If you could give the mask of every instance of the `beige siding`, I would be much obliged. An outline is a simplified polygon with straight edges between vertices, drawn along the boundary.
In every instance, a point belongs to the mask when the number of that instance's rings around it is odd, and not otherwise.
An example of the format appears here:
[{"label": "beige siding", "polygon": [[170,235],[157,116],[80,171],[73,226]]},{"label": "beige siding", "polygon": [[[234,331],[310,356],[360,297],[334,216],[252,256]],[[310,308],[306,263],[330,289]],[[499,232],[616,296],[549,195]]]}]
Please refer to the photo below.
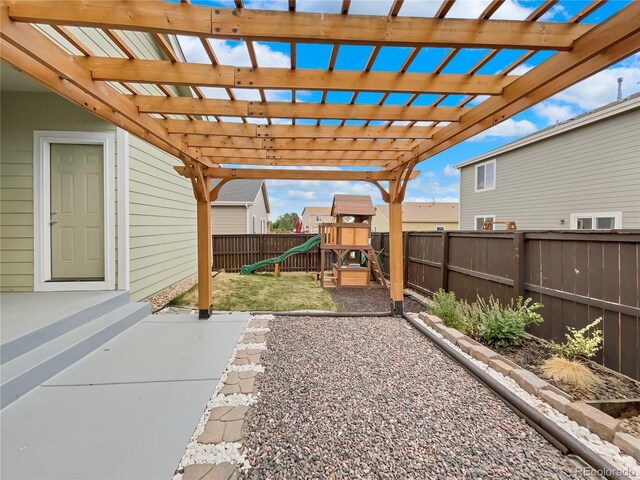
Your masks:
[{"label": "beige siding", "polygon": [[33,152],[34,130],[79,131],[97,131],[114,130],[113,126],[88,113],[53,93],[2,92],[1,101],[0,160],[0,289],[4,291],[33,291],[33,273]]},{"label": "beige siding", "polygon": [[474,229],[474,216],[495,215],[497,221],[515,220],[519,229],[570,229],[570,213],[622,212],[622,228],[640,228],[640,111],[636,110],[564,133],[498,156],[496,164],[496,190],[474,193],[475,165],[470,165],[462,168],[460,189],[461,211],[461,229]]},{"label": "beige siding", "polygon": [[385,217],[376,207],[376,215],[373,216],[372,221],[372,232],[389,232],[389,221],[387,217]]},{"label": "beige siding", "polygon": [[[436,231],[438,226],[444,226],[446,231],[458,230],[458,223],[454,222],[403,222],[403,231],[407,232],[412,231]],[[389,225],[388,220],[383,216],[377,213],[372,222],[372,232],[389,232]]]},{"label": "beige siding", "polygon": [[195,273],[197,266],[196,231],[196,206],[190,182],[176,174],[172,166],[181,164],[176,158],[134,136],[130,136],[129,166],[130,184],[130,291],[132,300],[143,299]]},{"label": "beige siding", "polygon": [[268,219],[268,215],[266,209],[266,205],[264,199],[263,187],[259,192],[253,204],[249,206],[249,233],[261,233],[261,226],[260,219],[264,220],[264,227],[266,233],[266,226]]},{"label": "beige siding", "polygon": [[212,208],[212,232],[214,235],[219,234],[246,234],[248,225],[247,218],[247,208],[243,205],[232,205],[228,206],[218,205],[214,205]]}]

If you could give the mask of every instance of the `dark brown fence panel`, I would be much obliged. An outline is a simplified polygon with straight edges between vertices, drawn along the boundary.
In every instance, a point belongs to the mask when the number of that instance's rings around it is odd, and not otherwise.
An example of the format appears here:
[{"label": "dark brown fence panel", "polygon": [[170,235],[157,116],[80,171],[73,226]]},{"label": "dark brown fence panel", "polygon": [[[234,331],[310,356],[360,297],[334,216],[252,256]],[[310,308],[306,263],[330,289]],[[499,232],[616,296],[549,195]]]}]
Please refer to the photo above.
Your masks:
[{"label": "dark brown fence panel", "polygon": [[[213,265],[213,270],[224,270],[228,272],[238,272],[242,266],[277,256],[294,247],[302,244],[315,235],[308,234],[251,234],[247,235],[212,235]],[[297,271],[310,272],[317,271],[319,259],[319,248],[315,247],[309,251],[294,255],[283,261],[280,267],[282,271],[292,272]],[[325,268],[329,268],[332,258],[328,256]],[[273,267],[265,267],[265,271],[272,271]]]},{"label": "dark brown fence panel", "polygon": [[[595,359],[600,364],[640,380],[640,253],[640,230],[608,232],[587,232],[565,231],[541,232],[404,232],[405,285],[422,293],[431,294],[441,288],[455,292],[458,297],[473,303],[479,296],[487,300],[491,295],[505,304],[521,294],[545,305],[541,312],[546,321],[530,329],[532,333],[543,338],[562,341],[568,327],[581,328],[600,316],[604,319],[601,325],[604,336],[603,348]],[[372,244],[379,253],[384,272],[389,272],[388,233],[373,233]]]}]

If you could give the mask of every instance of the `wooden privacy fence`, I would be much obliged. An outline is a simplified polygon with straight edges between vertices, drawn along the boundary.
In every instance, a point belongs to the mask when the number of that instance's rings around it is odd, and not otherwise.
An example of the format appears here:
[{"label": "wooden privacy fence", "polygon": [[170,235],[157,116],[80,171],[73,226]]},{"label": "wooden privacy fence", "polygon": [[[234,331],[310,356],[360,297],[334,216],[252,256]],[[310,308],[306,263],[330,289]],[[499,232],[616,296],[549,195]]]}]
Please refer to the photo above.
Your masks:
[{"label": "wooden privacy fence", "polygon": [[[640,230],[627,231],[587,232],[568,231],[522,232],[409,232],[404,234],[404,276],[405,286],[429,295],[441,288],[455,292],[457,296],[470,302],[475,301],[478,295],[486,299],[492,295],[505,304],[518,295],[530,297],[544,305],[541,312],[545,319],[544,323],[531,328],[531,333],[542,338],[559,341],[564,340],[567,326],[581,328],[597,317],[603,317],[604,345],[595,360],[605,366],[636,379],[640,379],[640,245]],[[389,272],[388,233],[374,233],[372,242],[385,272]]]},{"label": "wooden privacy fence", "polygon": [[[213,270],[224,270],[228,272],[239,272],[242,266],[277,256],[292,248],[301,245],[316,234],[246,234],[242,235],[212,235]],[[319,250],[317,246],[306,252],[293,255],[281,263],[280,270],[286,272],[309,272],[318,270]],[[325,268],[330,268],[330,261],[333,259],[328,257]],[[265,267],[266,272],[274,269],[271,267]]]}]

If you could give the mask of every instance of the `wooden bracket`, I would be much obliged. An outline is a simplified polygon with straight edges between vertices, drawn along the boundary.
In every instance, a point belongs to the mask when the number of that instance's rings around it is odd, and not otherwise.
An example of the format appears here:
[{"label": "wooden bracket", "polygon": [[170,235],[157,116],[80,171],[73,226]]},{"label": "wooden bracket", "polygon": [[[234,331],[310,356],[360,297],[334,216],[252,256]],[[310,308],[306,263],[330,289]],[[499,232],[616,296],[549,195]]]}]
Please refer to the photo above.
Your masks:
[{"label": "wooden bracket", "polygon": [[208,192],[208,178],[203,173],[202,167],[191,164],[188,168],[188,172],[184,173],[189,173],[189,177],[191,181],[194,194],[196,200],[206,200]]},{"label": "wooden bracket", "polygon": [[214,187],[210,190],[210,201],[213,202],[217,200],[219,193],[221,189],[226,183],[231,181],[233,179],[229,178],[223,178],[225,179],[221,179],[219,183]]},{"label": "wooden bracket", "polygon": [[377,180],[369,180],[369,184],[370,183],[376,186],[380,191],[383,200],[387,203],[389,203],[390,199],[389,192],[385,189],[380,184]]}]

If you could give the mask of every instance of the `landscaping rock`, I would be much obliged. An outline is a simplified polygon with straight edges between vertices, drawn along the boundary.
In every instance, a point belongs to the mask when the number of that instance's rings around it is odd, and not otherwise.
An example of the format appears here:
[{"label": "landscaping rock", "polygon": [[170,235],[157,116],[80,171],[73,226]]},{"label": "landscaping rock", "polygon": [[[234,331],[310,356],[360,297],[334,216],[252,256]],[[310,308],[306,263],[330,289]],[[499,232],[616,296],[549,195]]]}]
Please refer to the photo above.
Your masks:
[{"label": "landscaping rock", "polygon": [[268,328],[268,323],[270,322],[266,319],[254,319],[256,318],[250,320],[249,327],[254,328]]},{"label": "landscaping rock", "polygon": [[515,368],[512,364],[512,362],[506,363],[502,357],[500,358],[493,358],[489,359],[488,365],[492,368],[505,376],[509,376],[510,372]]},{"label": "landscaping rock", "polygon": [[261,359],[261,355],[264,350],[250,349],[241,349],[237,351],[236,356],[232,364],[237,365],[260,364]]},{"label": "landscaping rock", "polygon": [[572,402],[566,406],[566,415],[580,425],[588,429],[603,439],[612,442],[615,434],[619,428],[619,421],[594,407],[581,402]]},{"label": "landscaping rock", "polygon": [[228,374],[220,391],[221,394],[226,395],[230,395],[239,393],[246,394],[255,393],[255,378],[258,372],[254,371],[230,371]]},{"label": "landscaping rock", "polygon": [[183,480],[235,480],[237,477],[237,467],[233,464],[226,462],[214,465],[208,464],[193,464],[185,467],[183,476]]},{"label": "landscaping rock", "polygon": [[559,396],[561,396],[565,398],[570,402],[574,402],[574,397],[570,395],[558,388],[550,384],[547,384],[546,386],[541,389],[544,390],[551,391],[554,393]]},{"label": "landscaping rock", "polygon": [[246,332],[243,336],[242,343],[265,343],[266,341],[266,334],[264,333],[250,332]]},{"label": "landscaping rock", "polygon": [[242,440],[242,429],[245,415],[248,409],[245,405],[236,407],[219,407],[212,409],[209,420],[206,424],[203,433],[197,437],[197,442],[205,444],[214,444],[224,442],[238,442]]},{"label": "landscaping rock", "polygon": [[511,370],[510,373],[511,378],[513,378],[519,386],[529,393],[533,395],[537,395],[539,390],[549,384],[534,374],[524,369],[517,368]]},{"label": "landscaping rock", "polygon": [[458,341],[467,338],[464,334],[453,328],[449,327],[444,327],[440,329],[440,333],[444,336],[444,338],[451,342],[452,344],[456,345]]},{"label": "landscaping rock", "polygon": [[557,394],[555,391],[547,389],[543,387],[543,388],[539,390],[538,394],[540,398],[550,404],[554,408],[562,413],[566,413],[566,407],[572,402],[564,396]]},{"label": "landscaping rock", "polygon": [[468,353],[474,358],[478,360],[488,364],[489,360],[499,355],[493,351],[486,347],[480,345],[476,345],[471,347]]},{"label": "landscaping rock", "polygon": [[464,352],[468,354],[469,354],[471,348],[477,345],[475,345],[471,343],[466,339],[461,339],[457,341],[457,346]]},{"label": "landscaping rock", "polygon": [[640,439],[634,436],[627,433],[621,432],[616,432],[613,439],[613,443],[617,446],[624,452],[631,456],[640,462]]},{"label": "landscaping rock", "polygon": [[429,326],[433,328],[435,324],[442,324],[442,320],[438,317],[434,315],[429,314],[425,312],[421,312],[419,315],[422,320]]}]

